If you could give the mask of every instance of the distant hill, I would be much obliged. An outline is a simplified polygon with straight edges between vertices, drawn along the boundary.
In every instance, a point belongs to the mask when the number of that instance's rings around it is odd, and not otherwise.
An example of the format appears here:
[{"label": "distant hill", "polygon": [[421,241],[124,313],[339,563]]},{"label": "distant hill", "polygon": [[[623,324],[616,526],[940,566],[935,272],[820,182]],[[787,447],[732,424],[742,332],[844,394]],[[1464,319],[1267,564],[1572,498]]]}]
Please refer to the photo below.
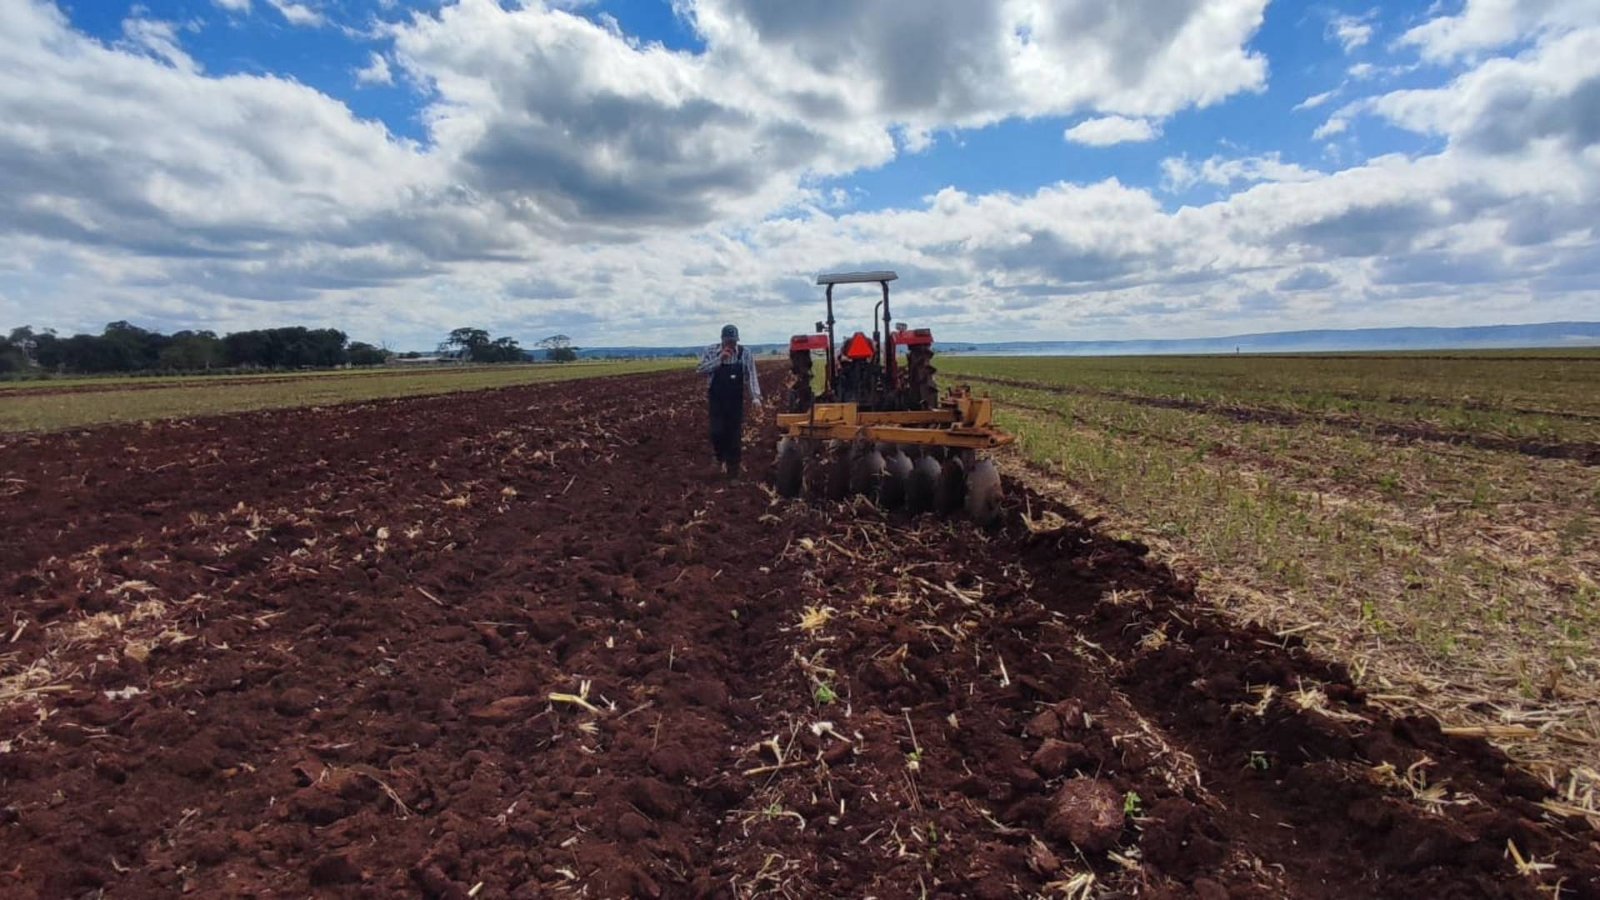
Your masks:
[{"label": "distant hill", "polygon": [[[612,347],[582,348],[577,351],[580,358],[588,359],[627,358],[631,359],[650,358],[691,357],[698,358],[709,344],[704,345],[669,347]],[[746,346],[758,355],[766,355],[786,352],[788,344],[751,344]],[[533,351],[534,358],[542,358],[543,351]]]},{"label": "distant hill", "polygon": [[1248,334],[1211,338],[1159,340],[1007,342],[995,343],[945,343],[943,352],[1016,355],[1144,355],[1329,352],[1414,351],[1600,347],[1600,322],[1564,322],[1523,325],[1505,325],[1450,328],[1420,327],[1298,331]]},{"label": "distant hill", "polygon": [[[1315,330],[1246,334],[1209,338],[1155,340],[988,342],[940,341],[939,352],[1004,355],[1142,355],[1465,350],[1600,347],[1600,322],[1560,322],[1523,325],[1504,325],[1451,328],[1422,327],[1339,330]],[[579,356],[585,359],[695,357],[704,349],[703,345],[668,347],[600,347],[579,349]],[[757,354],[782,354],[787,344],[749,344]]]}]

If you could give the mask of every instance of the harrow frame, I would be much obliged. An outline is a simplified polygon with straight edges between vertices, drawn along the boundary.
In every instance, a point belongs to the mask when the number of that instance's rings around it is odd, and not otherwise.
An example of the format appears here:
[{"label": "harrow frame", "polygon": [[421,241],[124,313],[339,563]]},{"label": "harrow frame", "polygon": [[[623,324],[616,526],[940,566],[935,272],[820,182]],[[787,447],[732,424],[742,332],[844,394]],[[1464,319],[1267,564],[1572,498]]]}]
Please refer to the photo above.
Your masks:
[{"label": "harrow frame", "polygon": [[993,399],[986,397],[975,397],[966,389],[952,389],[937,409],[887,412],[861,411],[856,403],[816,403],[805,413],[784,413],[777,417],[780,430],[788,437],[845,441],[864,440],[886,444],[978,450],[992,449],[1012,443],[1016,437],[993,427]]}]

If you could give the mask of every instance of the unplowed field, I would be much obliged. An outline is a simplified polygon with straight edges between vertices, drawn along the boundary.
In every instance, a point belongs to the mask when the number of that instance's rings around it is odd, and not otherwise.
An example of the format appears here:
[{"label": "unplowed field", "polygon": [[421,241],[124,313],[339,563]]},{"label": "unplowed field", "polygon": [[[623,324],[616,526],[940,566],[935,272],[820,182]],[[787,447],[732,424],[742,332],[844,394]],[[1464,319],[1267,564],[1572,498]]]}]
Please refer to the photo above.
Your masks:
[{"label": "unplowed field", "polygon": [[1003,528],[777,500],[765,487],[772,426],[752,422],[749,479],[732,483],[710,476],[696,378],[672,373],[4,439],[0,448],[0,891],[4,897],[336,896],[523,897],[1531,897],[1600,897],[1600,847],[1583,819],[1547,820],[1548,789],[1480,740],[1448,738],[1431,719],[1394,719],[1369,707],[1339,664],[1311,656],[1292,638],[1230,624],[1132,542],[1111,540],[1048,499],[1014,491]]}]

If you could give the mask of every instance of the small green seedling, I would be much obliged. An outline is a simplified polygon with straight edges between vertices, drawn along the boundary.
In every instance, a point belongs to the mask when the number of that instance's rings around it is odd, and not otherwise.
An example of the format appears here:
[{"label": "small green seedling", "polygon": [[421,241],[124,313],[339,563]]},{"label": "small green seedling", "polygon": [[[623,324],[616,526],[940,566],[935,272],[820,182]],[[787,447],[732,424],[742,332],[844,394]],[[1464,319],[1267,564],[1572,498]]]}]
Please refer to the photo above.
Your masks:
[{"label": "small green seedling", "polygon": [[1250,769],[1257,771],[1266,771],[1270,769],[1270,761],[1264,751],[1254,750],[1249,753],[1247,764]]},{"label": "small green seedling", "polygon": [[1135,791],[1130,791],[1125,794],[1123,807],[1125,816],[1137,818],[1142,814],[1142,798]]},{"label": "small green seedling", "polygon": [[816,687],[814,693],[814,699],[820,705],[828,705],[837,701],[838,696],[834,689],[827,682],[819,682]]},{"label": "small green seedling", "polygon": [[923,756],[924,755],[920,747],[906,754],[907,763],[906,764],[908,771],[915,773],[920,772],[920,767]]}]

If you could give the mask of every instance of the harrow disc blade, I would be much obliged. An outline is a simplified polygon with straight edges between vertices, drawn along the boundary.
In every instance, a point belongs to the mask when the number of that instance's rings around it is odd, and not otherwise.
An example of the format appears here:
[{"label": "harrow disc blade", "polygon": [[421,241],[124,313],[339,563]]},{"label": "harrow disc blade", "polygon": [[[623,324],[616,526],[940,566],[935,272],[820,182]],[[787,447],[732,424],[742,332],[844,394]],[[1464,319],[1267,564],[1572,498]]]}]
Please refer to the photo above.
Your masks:
[{"label": "harrow disc blade", "polygon": [[911,461],[902,450],[897,448],[885,457],[885,473],[880,492],[880,504],[886,508],[895,509],[905,504],[908,492],[912,469]]},{"label": "harrow disc blade", "polygon": [[777,491],[782,496],[788,498],[798,497],[802,491],[804,476],[804,454],[798,441],[790,437],[784,437],[778,444],[775,478]]},{"label": "harrow disc blade", "polygon": [[962,508],[966,492],[966,467],[958,455],[952,455],[942,463],[937,489],[936,504],[938,512],[942,515],[951,515]]},{"label": "harrow disc blade", "polygon": [[832,458],[827,446],[814,441],[807,441],[803,448],[803,494],[808,500],[815,501],[826,499]]},{"label": "harrow disc blade", "polygon": [[911,512],[916,513],[926,512],[935,508],[941,469],[940,464],[931,455],[922,455],[916,461],[913,466],[907,492],[907,505]]},{"label": "harrow disc blade", "polygon": [[828,500],[842,501],[849,495],[850,487],[851,452],[849,446],[835,442],[824,450],[824,476],[826,480],[824,488],[824,495]]},{"label": "harrow disc blade", "polygon": [[1003,487],[997,467],[991,459],[984,458],[977,461],[967,477],[966,508],[969,517],[980,524],[991,524],[999,519],[1003,497]]},{"label": "harrow disc blade", "polygon": [[864,448],[857,447],[851,462],[850,489],[851,494],[865,495],[875,502],[880,498],[881,488],[885,473],[885,459],[874,447],[869,446]]}]

